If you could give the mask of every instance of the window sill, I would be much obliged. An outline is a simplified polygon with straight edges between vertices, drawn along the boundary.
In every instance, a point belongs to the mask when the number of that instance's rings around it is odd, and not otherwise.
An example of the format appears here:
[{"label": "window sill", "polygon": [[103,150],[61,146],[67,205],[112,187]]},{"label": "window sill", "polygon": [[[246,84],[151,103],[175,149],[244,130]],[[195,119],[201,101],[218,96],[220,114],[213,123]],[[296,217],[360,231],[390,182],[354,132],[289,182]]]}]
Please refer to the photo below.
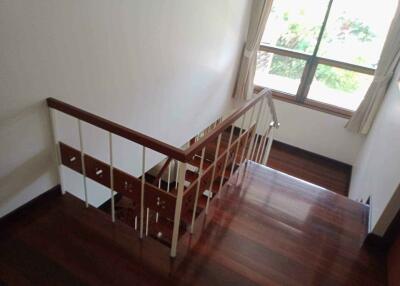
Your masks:
[{"label": "window sill", "polygon": [[[290,103],[315,110],[326,113],[336,116],[348,119],[352,116],[353,112],[349,110],[335,106],[307,99],[304,103],[296,101],[296,97],[279,91],[272,90],[273,98],[282,101]],[[254,89],[257,92],[261,91],[264,88],[260,86],[255,86]]]}]

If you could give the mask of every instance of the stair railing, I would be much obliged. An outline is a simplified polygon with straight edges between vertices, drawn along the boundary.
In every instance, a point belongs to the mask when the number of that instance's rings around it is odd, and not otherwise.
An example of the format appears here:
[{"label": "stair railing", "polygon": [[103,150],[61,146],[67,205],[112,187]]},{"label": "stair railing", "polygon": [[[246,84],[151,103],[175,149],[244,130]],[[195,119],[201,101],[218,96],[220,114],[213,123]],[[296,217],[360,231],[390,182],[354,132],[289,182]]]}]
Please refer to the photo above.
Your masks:
[{"label": "stair railing", "polygon": [[[91,179],[105,186],[110,189],[111,211],[111,218],[115,223],[115,204],[114,199],[115,193],[122,194],[139,206],[134,218],[136,230],[139,221],[139,237],[143,238],[149,234],[150,209],[155,215],[156,225],[161,217],[172,222],[172,234],[170,242],[170,257],[176,257],[178,241],[181,233],[183,217],[190,217],[190,232],[193,233],[195,221],[200,209],[199,204],[206,194],[204,213],[208,213],[210,202],[215,195],[219,196],[222,188],[238,167],[247,160],[251,160],[266,164],[273,139],[273,130],[279,126],[270,90],[264,89],[224,119],[218,119],[212,129],[208,129],[203,136],[199,136],[184,150],[171,145],[56,99],[52,98],[47,99],[50,115],[62,194],[66,192],[62,166],[67,167],[81,174],[83,179],[83,188],[86,208],[89,206],[87,187],[87,180]],[[142,146],[141,177],[136,177],[114,167],[113,152],[113,135],[117,135]],[[147,148],[165,155],[167,159],[167,163],[163,170],[170,169],[170,164],[178,163],[175,188],[170,191],[169,180],[167,190],[153,184],[153,180],[146,180],[146,152]],[[109,140],[109,162],[103,162],[88,155],[84,147],[81,122],[82,121],[107,131]],[[77,119],[80,147],[79,151],[59,140],[55,111],[67,114]],[[188,179],[189,168],[194,166],[198,169],[193,180]]]}]

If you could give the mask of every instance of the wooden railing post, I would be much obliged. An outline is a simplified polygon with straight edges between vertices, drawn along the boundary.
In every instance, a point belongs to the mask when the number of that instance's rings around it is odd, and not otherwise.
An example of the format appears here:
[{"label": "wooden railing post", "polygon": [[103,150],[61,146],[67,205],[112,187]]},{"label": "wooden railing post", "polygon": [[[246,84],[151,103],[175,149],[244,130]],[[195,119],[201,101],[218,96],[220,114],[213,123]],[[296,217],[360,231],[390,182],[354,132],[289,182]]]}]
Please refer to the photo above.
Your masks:
[{"label": "wooden railing post", "polygon": [[178,186],[174,218],[173,230],[170,257],[176,257],[177,246],[178,242],[180,225],[181,214],[183,197],[185,178],[187,165],[186,163],[179,163]]}]

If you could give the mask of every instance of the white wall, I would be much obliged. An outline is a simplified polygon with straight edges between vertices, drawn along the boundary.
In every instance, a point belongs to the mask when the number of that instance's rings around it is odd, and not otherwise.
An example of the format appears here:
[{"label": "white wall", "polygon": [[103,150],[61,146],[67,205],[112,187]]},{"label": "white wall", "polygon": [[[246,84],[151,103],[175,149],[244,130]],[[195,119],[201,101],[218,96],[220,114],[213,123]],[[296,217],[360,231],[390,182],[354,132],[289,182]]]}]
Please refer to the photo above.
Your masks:
[{"label": "white wall", "polygon": [[347,131],[344,127],[348,120],[343,118],[293,104],[278,100],[274,100],[278,116],[281,126],[276,133],[277,140],[323,156],[337,160],[351,165],[355,162],[358,152],[362,145],[364,137]]},{"label": "white wall", "polygon": [[387,227],[400,207],[400,188],[398,188],[400,181],[400,93],[398,80],[400,73],[400,65],[394,78],[395,78],[390,85],[383,103],[371,129],[361,150],[356,163],[354,167],[349,196],[355,200],[365,200],[371,195],[371,213],[370,230],[378,235],[383,235]]},{"label": "white wall", "polygon": [[[226,108],[227,102],[231,95],[247,28],[251,1],[243,0],[206,0],[184,1],[142,0],[138,1],[124,0],[115,1],[103,0],[14,0],[0,2],[0,146],[0,217],[56,184],[56,173],[52,162],[48,115],[44,100],[48,97],[55,97],[177,146],[187,141],[191,136],[217,118]],[[102,149],[107,148],[107,135],[84,125],[85,146],[89,153],[101,154]],[[135,172],[137,163],[134,154],[137,150],[126,142],[116,139],[123,152],[116,154],[117,165]],[[76,121],[58,114],[59,126],[71,126],[68,132],[63,130],[60,136],[70,143],[76,145]],[[89,148],[95,141],[98,146],[93,150]]]}]

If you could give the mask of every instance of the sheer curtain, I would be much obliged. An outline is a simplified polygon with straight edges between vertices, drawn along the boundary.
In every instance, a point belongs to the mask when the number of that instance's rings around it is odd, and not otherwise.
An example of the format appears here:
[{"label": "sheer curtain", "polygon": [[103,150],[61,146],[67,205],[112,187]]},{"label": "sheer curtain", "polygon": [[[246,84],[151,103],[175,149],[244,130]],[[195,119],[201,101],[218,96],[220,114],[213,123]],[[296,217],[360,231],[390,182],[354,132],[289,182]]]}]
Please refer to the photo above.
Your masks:
[{"label": "sheer curtain", "polygon": [[397,65],[398,65],[400,57],[400,5],[398,5],[395,15],[390,27],[378,64],[373,81],[370,86],[362,102],[357,110],[353,115],[346,125],[346,128],[351,131],[362,134],[367,134],[373,122],[386,93],[389,84],[393,77]]},{"label": "sheer curtain", "polygon": [[242,57],[237,81],[234,96],[236,98],[249,99],[253,93],[253,83],[256,67],[257,53],[267,20],[272,6],[273,0],[253,0],[252,6],[250,23],[245,46]]}]

